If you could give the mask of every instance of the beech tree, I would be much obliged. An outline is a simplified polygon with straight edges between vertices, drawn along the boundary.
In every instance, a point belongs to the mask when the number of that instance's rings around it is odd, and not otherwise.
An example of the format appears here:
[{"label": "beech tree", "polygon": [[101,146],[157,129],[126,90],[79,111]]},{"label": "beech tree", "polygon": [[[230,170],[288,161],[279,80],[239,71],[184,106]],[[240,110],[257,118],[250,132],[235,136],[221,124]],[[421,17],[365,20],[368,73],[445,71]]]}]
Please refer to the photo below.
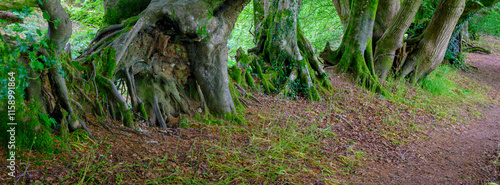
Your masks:
[{"label": "beech tree", "polygon": [[333,0],[338,12],[342,17],[345,27],[345,33],[340,47],[335,52],[327,45],[325,49],[321,54],[326,66],[336,66],[339,71],[349,71],[357,75],[359,84],[377,90],[381,90],[379,82],[384,82],[391,72],[401,78],[407,78],[412,81],[416,81],[433,71],[443,60],[447,45],[453,31],[465,7],[465,0],[455,1],[440,0],[437,8],[429,25],[422,34],[417,37],[403,42],[404,36],[415,16],[422,1],[404,1],[400,7],[398,1],[387,0],[373,1],[353,1]]},{"label": "beech tree", "polygon": [[[254,0],[255,47],[249,50],[248,56],[244,51],[239,50],[237,56],[241,69],[232,69],[238,72],[234,75],[238,80],[240,76],[244,76],[248,79],[251,78],[250,70],[257,75],[265,92],[270,93],[278,92],[283,95],[303,94],[314,100],[320,99],[320,92],[326,92],[333,88],[326,78],[326,74],[322,68],[318,59],[311,45],[302,32],[298,22],[301,0]],[[254,86],[252,79],[246,81],[250,86]],[[239,72],[243,71],[242,75]]]},{"label": "beech tree", "polygon": [[[47,80],[43,77],[35,79],[42,82],[31,83],[27,90],[27,99],[39,99],[41,105],[49,105],[45,112],[59,120],[66,115],[60,111],[54,111],[57,106],[66,112],[71,131],[81,127],[83,123],[79,117],[85,117],[85,113],[90,112],[102,117],[111,117],[122,121],[125,126],[135,128],[134,117],[145,120],[150,123],[164,128],[174,126],[181,114],[191,114],[199,110],[207,110],[216,115],[234,114],[235,108],[230,90],[227,69],[227,40],[241,11],[250,0],[170,0],[164,1],[154,0],[146,2],[146,6],[132,6],[145,3],[145,1],[115,0],[106,1],[105,23],[83,54],[73,60],[63,50],[71,34],[71,21],[59,0],[40,1],[40,8],[50,14],[48,38],[51,47],[42,49],[39,54],[52,57],[59,62],[56,67],[43,69],[41,74],[47,74]],[[127,105],[127,98],[131,100],[132,110]],[[100,121],[106,129],[112,125]],[[64,71],[67,78],[62,77],[60,70]],[[119,88],[121,84],[125,84],[126,88]],[[127,94],[119,92],[125,89]],[[12,3],[6,7],[12,8]]]}]

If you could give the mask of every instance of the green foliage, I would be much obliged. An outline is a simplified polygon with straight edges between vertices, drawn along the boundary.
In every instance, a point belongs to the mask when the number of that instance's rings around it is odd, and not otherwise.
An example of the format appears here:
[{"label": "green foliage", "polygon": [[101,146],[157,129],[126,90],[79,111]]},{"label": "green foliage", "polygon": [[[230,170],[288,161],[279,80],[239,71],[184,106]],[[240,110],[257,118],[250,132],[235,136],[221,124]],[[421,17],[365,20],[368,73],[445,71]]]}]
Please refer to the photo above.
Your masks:
[{"label": "green foliage", "polygon": [[253,4],[254,3],[250,2],[239,15],[231,34],[228,39],[228,43],[227,46],[229,51],[228,54],[229,63],[233,62],[236,63],[234,59],[237,50],[241,47],[245,51],[249,49],[254,46],[253,40],[254,36],[254,30],[255,28],[253,24]]},{"label": "green foliage", "polygon": [[94,27],[99,27],[102,25],[104,13],[104,8],[103,4],[104,0],[75,0],[72,5],[63,4],[68,13],[69,13],[72,20],[79,23],[88,25]]},{"label": "green foliage", "polygon": [[475,17],[469,21],[469,31],[472,33],[483,33],[487,34],[500,36],[500,4],[495,4],[497,5],[490,7],[492,8],[486,8],[477,13]]},{"label": "green foliage", "polygon": [[333,47],[338,47],[340,44],[342,34],[343,36],[343,31],[342,24],[335,10],[332,2],[327,0],[323,0],[319,1],[315,0],[304,0],[299,13],[299,24],[305,36],[309,41],[314,49],[317,51],[321,51],[324,47],[327,41],[331,43]]},{"label": "green foliage", "polygon": [[[15,127],[16,134],[15,141],[16,150],[23,149],[31,149],[39,151],[46,154],[51,154],[55,152],[54,143],[55,137],[51,135],[51,127],[55,122],[54,118],[50,118],[45,114],[40,112],[41,108],[37,100],[31,100],[27,106],[17,94],[15,108],[16,106],[15,122],[18,124]],[[12,128],[6,124],[12,122],[5,116],[0,116],[0,121],[5,124],[0,124],[0,130],[6,131]],[[6,149],[10,140],[10,139],[8,134],[0,134],[0,142]],[[2,110],[0,113],[3,115],[7,115],[7,112]],[[6,102],[0,102],[3,108]]]},{"label": "green foliage", "polygon": [[434,0],[423,0],[422,4],[419,9],[415,17],[415,21],[413,21],[417,24],[420,24],[426,22],[430,22],[430,21],[435,10],[436,9],[439,2],[440,1]]},{"label": "green foliage", "polygon": [[[8,34],[0,38],[0,63],[3,67],[0,70],[0,82],[2,86],[0,97],[0,109],[2,115],[7,115],[5,108],[7,104],[7,90],[8,76],[13,76],[15,79],[15,122],[17,123],[16,130],[16,149],[32,149],[40,151],[44,153],[51,154],[55,151],[54,144],[54,136],[51,135],[51,128],[57,126],[56,121],[43,112],[39,101],[36,99],[24,102],[24,90],[28,87],[30,78],[36,81],[42,71],[55,67],[58,61],[54,59],[54,56],[46,57],[37,52],[42,48],[52,48],[45,35],[46,31],[40,28],[42,23],[48,20],[39,19],[29,7],[25,6],[22,10],[15,11],[20,17],[24,18],[23,24],[18,23],[9,25],[3,25],[1,30],[6,30]],[[0,141],[4,146],[9,140],[8,135],[0,134]],[[0,116],[1,123],[13,122],[6,116]],[[0,124],[1,130],[7,130],[11,128],[6,124]],[[28,73],[27,65],[32,69]],[[44,19],[51,18],[45,14]],[[27,60],[26,66],[22,61]]]},{"label": "green foliage", "polygon": [[71,52],[73,58],[77,57],[81,54],[82,54],[96,34],[98,30],[99,29],[94,27],[83,25],[79,25],[79,26],[75,28],[78,30],[74,30],[69,41],[71,44],[72,49]]}]

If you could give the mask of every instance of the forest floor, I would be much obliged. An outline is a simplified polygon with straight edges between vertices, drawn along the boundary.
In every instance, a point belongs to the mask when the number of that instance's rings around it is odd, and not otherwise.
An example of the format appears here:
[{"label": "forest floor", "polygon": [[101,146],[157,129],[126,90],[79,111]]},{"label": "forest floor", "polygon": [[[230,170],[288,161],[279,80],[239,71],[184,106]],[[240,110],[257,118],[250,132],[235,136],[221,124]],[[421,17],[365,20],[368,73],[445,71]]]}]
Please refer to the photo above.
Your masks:
[{"label": "forest floor", "polygon": [[[457,129],[446,127],[436,128],[428,133],[429,138],[425,141],[409,145],[405,150],[405,152],[397,162],[385,163],[368,163],[367,176],[363,176],[357,177],[357,180],[387,184],[482,184],[490,182],[500,183],[500,165],[499,161],[500,149],[500,105],[494,105],[482,106],[482,119],[472,121],[464,127]],[[500,41],[493,37],[486,37],[484,40],[474,43],[494,52],[493,54],[473,53],[467,53],[466,62],[472,67],[470,72],[461,72],[461,74],[475,80],[480,83],[493,88],[489,95],[494,99],[500,100]]]},{"label": "forest floor", "polygon": [[[392,82],[388,89],[393,91],[393,97],[384,97],[367,91],[350,82],[345,75],[334,73],[330,78],[336,90],[333,94],[322,101],[294,100],[253,92],[263,106],[251,106],[239,113],[247,120],[242,124],[221,120],[210,116],[180,119],[179,127],[165,130],[139,123],[147,135],[138,135],[112,128],[113,134],[100,127],[97,119],[88,114],[87,123],[96,140],[92,140],[81,131],[71,134],[69,142],[56,141],[59,147],[68,149],[50,155],[27,151],[20,152],[16,179],[5,176],[7,168],[0,168],[0,184],[11,182],[58,184],[266,184],[481,184],[500,180],[498,160],[500,148],[500,45],[498,38],[484,37],[482,41],[475,43],[494,51],[489,55],[468,52],[466,60],[472,67],[469,72],[457,72],[445,78],[453,78],[460,88],[445,92],[454,96],[435,95],[405,83]],[[7,164],[5,150],[0,148],[0,164]],[[113,122],[119,128],[120,122]]]}]

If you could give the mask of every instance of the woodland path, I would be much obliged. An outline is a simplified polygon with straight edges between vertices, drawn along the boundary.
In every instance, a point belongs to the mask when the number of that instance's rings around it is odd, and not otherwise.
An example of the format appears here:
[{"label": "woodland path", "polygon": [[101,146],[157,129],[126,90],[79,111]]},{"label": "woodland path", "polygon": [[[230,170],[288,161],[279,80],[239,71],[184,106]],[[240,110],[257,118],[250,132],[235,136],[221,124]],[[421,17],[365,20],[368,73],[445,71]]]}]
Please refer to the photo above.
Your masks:
[{"label": "woodland path", "polygon": [[[430,138],[422,142],[411,145],[406,149],[401,151],[399,160],[384,164],[368,164],[367,173],[357,180],[367,182],[382,184],[484,184],[490,182],[500,183],[500,174],[499,169],[494,167],[493,162],[498,157],[500,150],[500,105],[484,105],[480,107],[483,111],[483,120],[473,120],[465,126],[458,125],[452,128],[436,128],[427,136]],[[495,53],[490,55],[475,53],[469,53],[466,59],[468,64],[478,69],[472,69],[472,73],[461,73],[466,76],[491,87],[491,95],[495,100],[500,101],[500,49],[495,47],[491,48],[486,47]],[[500,45],[500,41],[493,38],[487,38],[486,42],[493,43],[498,47]]]}]

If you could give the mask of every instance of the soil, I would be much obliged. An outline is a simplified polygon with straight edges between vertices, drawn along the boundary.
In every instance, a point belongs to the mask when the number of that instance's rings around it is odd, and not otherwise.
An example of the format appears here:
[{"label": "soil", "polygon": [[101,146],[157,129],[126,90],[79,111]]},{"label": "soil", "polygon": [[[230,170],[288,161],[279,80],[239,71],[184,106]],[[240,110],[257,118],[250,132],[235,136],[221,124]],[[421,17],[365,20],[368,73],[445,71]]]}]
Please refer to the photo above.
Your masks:
[{"label": "soil", "polygon": [[[374,161],[366,163],[367,169],[366,174],[353,179],[358,182],[367,182],[381,184],[483,184],[492,182],[500,183],[500,178],[499,165],[492,163],[499,158],[500,148],[500,107],[497,103],[496,105],[482,105],[483,113],[483,120],[479,120],[473,121],[469,124],[452,128],[447,127],[435,128],[428,136],[428,140],[413,144],[404,148],[400,148],[398,153],[399,157],[388,163],[382,163]],[[491,87],[489,94],[496,100],[500,100],[500,50],[493,47],[483,46],[494,52],[493,54],[469,53],[465,61],[471,66],[469,72],[460,72],[465,76],[474,79],[478,82]],[[499,46],[500,44],[499,40],[492,37],[486,37],[484,42]]]}]

